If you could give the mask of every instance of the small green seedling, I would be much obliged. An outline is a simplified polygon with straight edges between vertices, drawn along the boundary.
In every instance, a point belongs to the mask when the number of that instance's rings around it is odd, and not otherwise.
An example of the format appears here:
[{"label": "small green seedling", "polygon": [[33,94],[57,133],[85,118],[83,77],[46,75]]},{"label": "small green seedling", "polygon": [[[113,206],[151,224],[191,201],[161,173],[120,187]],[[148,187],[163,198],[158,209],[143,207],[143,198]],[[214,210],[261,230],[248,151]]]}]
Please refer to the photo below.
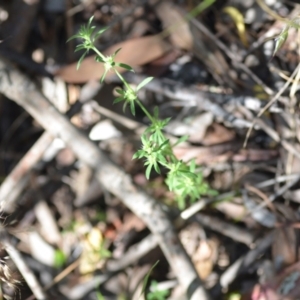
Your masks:
[{"label": "small green seedling", "polygon": [[147,293],[146,300],[166,300],[168,295],[169,295],[169,291],[167,290],[160,290],[158,287],[158,283],[155,281],[151,281],[150,290],[150,291],[151,292]]},{"label": "small green seedling", "polygon": [[67,258],[63,251],[59,249],[58,248],[55,252],[54,265],[56,268],[60,268],[65,265]]},{"label": "small green seedling", "polygon": [[141,136],[142,148],[134,154],[133,158],[143,159],[146,169],[145,173],[148,180],[153,169],[159,174],[162,168],[167,174],[166,183],[170,191],[174,192],[180,209],[185,208],[187,199],[192,202],[196,201],[202,194],[215,194],[203,180],[202,172],[197,168],[194,160],[188,164],[182,161],[177,159],[173,151],[174,146],[186,139],[186,137],[181,138],[175,145],[172,145],[165,135],[163,131],[170,119],[159,120],[159,108],[155,108],[153,114],[150,113],[138,98],[138,91],[151,81],[153,78],[149,77],[144,80],[134,90],[116,68],[122,68],[128,71],[134,71],[130,66],[115,61],[117,54],[121,49],[119,49],[112,55],[106,56],[99,51],[95,46],[95,41],[107,28],[96,31],[96,27],[92,26],[93,16],[86,25],[82,26],[78,33],[68,40],[76,39],[80,39],[81,43],[77,46],[75,51],[85,50],[78,62],[77,69],[90,50],[96,52],[96,61],[104,64],[105,71],[101,78],[101,82],[104,80],[108,72],[114,72],[119,78],[123,84],[123,88],[116,90],[119,96],[113,103],[123,102],[124,111],[128,105],[131,112],[135,116],[136,106],[140,107],[150,121],[150,125]]}]

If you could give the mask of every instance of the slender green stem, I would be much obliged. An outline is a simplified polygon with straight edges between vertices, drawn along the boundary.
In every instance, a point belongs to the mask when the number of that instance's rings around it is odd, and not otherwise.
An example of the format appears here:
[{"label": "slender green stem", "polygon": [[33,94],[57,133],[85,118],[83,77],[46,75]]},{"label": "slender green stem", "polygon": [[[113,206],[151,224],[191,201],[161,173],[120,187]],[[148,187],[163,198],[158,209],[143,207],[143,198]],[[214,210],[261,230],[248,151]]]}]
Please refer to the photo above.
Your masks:
[{"label": "slender green stem", "polygon": [[126,87],[127,89],[131,89],[131,88],[125,79],[118,71],[115,67],[114,70],[116,74]]},{"label": "slender green stem", "polygon": [[[151,115],[142,103],[137,99],[135,101],[153,124],[154,120]],[[131,88],[128,83],[125,79],[119,72],[115,67],[113,69],[116,74],[126,87],[127,89],[131,89]],[[105,58],[101,52],[95,47],[93,47],[92,50],[103,59],[105,59]]]},{"label": "slender green stem", "polygon": [[104,60],[105,60],[105,56],[94,46],[92,49],[94,52]]},{"label": "slender green stem", "polygon": [[148,111],[138,98],[135,100],[135,101],[143,111],[147,117],[148,117],[152,124],[153,122],[154,124],[154,120],[150,113]]},{"label": "slender green stem", "polygon": [[[139,106],[143,111],[147,117],[148,117],[152,124],[154,121],[154,120],[151,115],[145,107],[139,100],[140,99],[136,98],[135,101],[138,106],[139,104]],[[125,85],[127,89],[131,89],[131,88],[125,79],[118,71],[118,69],[117,71],[115,67],[114,70],[117,75],[124,84]]]}]

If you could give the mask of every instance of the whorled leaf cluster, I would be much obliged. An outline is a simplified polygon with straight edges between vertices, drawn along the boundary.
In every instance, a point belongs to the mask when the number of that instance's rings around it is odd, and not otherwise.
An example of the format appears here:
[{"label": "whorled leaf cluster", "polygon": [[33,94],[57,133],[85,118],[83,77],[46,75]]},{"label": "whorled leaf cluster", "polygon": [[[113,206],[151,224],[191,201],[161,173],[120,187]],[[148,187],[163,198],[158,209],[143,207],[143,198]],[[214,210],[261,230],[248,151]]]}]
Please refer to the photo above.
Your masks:
[{"label": "whorled leaf cluster", "polygon": [[77,46],[75,51],[85,50],[78,62],[77,67],[78,69],[82,61],[91,49],[96,53],[96,61],[104,64],[105,71],[101,78],[101,82],[105,79],[107,72],[112,71],[117,75],[123,84],[123,88],[115,89],[119,96],[115,99],[114,103],[124,102],[123,108],[129,107],[132,114],[135,116],[136,106],[139,106],[148,118],[150,122],[149,126],[141,136],[142,147],[134,154],[133,158],[144,159],[146,168],[145,174],[148,180],[153,169],[159,174],[162,168],[166,174],[166,183],[170,191],[174,192],[180,209],[184,209],[187,200],[194,201],[204,194],[215,194],[216,192],[210,189],[207,183],[203,182],[203,176],[201,170],[197,168],[194,159],[189,164],[177,159],[173,151],[173,147],[187,138],[183,137],[173,146],[162,131],[171,119],[160,120],[158,108],[155,108],[153,114],[148,111],[138,98],[138,91],[154,78],[148,77],[139,84],[134,90],[116,68],[120,67],[132,72],[134,70],[126,64],[115,62],[116,54],[122,49],[118,49],[113,55],[106,56],[99,51],[95,46],[95,40],[107,29],[105,28],[95,32],[96,27],[92,25],[93,16],[86,25],[82,26],[78,33],[69,39],[80,39],[81,43]]}]

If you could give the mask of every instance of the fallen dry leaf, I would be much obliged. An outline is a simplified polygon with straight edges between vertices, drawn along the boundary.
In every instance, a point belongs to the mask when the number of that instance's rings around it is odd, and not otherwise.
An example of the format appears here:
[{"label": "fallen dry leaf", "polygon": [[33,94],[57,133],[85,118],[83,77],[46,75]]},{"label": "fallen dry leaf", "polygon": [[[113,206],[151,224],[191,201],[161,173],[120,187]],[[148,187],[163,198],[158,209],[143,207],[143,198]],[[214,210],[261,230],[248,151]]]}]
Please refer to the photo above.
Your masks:
[{"label": "fallen dry leaf", "polygon": [[[148,63],[160,57],[171,50],[171,46],[158,35],[151,35],[153,36],[148,36],[129,40],[116,44],[104,51],[104,55],[111,55],[120,48],[123,49],[116,55],[116,61],[129,65],[132,67],[140,66]],[[95,56],[91,56],[84,59],[78,71],[76,70],[77,62],[71,64],[58,70],[55,74],[64,80],[69,83],[84,83],[90,80],[99,80],[104,72],[104,68],[103,64],[95,62]],[[120,71],[127,71],[124,69],[120,69]],[[113,73],[109,73],[108,76]]]},{"label": "fallen dry leaf", "polygon": [[191,33],[189,28],[189,24],[182,14],[179,10],[178,7],[171,2],[167,1],[163,1],[158,5],[156,7],[156,12],[162,23],[165,30],[162,34],[165,35],[170,35],[170,39],[174,46],[176,46],[181,49],[187,50],[191,50],[193,45],[193,37]]}]

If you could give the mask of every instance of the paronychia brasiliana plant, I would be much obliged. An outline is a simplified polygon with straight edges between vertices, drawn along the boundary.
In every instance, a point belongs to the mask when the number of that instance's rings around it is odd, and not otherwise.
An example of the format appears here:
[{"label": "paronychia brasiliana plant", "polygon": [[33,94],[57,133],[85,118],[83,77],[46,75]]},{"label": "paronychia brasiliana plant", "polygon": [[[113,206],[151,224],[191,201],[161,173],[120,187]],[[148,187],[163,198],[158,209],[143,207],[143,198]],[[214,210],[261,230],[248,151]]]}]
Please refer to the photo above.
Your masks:
[{"label": "paronychia brasiliana plant", "polygon": [[208,194],[215,194],[216,192],[210,189],[207,183],[204,182],[202,173],[196,165],[194,160],[187,163],[176,158],[173,151],[174,146],[187,139],[186,135],[179,139],[177,143],[172,145],[165,135],[163,131],[170,119],[159,120],[159,111],[156,106],[152,115],[138,98],[138,91],[153,79],[152,77],[145,78],[134,90],[118,70],[117,68],[123,68],[129,71],[134,71],[131,66],[121,63],[115,61],[116,55],[122,49],[119,49],[110,56],[106,56],[99,51],[95,46],[95,42],[106,29],[106,28],[96,31],[96,27],[92,25],[93,17],[91,17],[86,25],[82,26],[77,34],[71,37],[68,41],[72,39],[78,39],[82,42],[76,46],[76,51],[84,51],[77,64],[77,70],[81,63],[90,50],[96,53],[95,61],[104,64],[105,71],[100,80],[102,83],[108,72],[112,71],[117,75],[123,84],[123,89],[115,89],[119,96],[113,103],[123,102],[123,108],[129,107],[132,114],[135,116],[136,106],[140,107],[150,121],[150,125],[141,136],[142,147],[134,154],[133,158],[144,159],[144,164],[146,168],[145,174],[148,180],[153,169],[159,174],[162,167],[166,172],[166,183],[170,191],[175,193],[179,208],[182,209],[186,206],[187,199],[194,203],[201,195]]}]

